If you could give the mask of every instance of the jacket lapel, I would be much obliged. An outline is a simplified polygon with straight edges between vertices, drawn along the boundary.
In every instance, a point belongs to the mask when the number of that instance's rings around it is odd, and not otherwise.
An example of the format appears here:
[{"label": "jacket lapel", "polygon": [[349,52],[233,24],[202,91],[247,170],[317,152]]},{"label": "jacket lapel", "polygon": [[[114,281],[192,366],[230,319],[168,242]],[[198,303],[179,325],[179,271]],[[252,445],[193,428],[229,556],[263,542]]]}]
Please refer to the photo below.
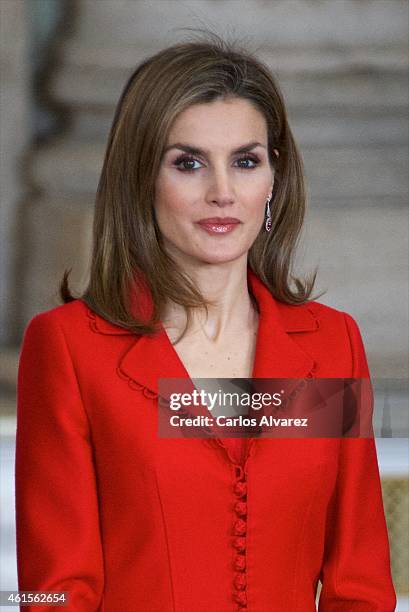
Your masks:
[{"label": "jacket lapel", "polygon": [[310,376],[316,364],[311,356],[304,352],[292,338],[290,334],[297,332],[315,332],[318,328],[318,322],[311,311],[305,306],[293,306],[278,302],[271,294],[269,290],[255,274],[249,269],[248,279],[251,290],[258,304],[260,312],[255,358],[252,378],[302,378]]},{"label": "jacket lapel", "polygon": [[[312,376],[315,364],[311,356],[301,349],[290,335],[299,332],[313,332],[318,329],[319,323],[308,305],[294,306],[278,302],[254,272],[248,266],[248,285],[258,305],[259,311],[259,324],[252,378],[303,378]],[[118,365],[118,375],[149,390],[154,394],[158,394],[158,379],[163,378],[189,378],[189,374],[172,345],[163,327],[161,325],[159,331],[153,336],[138,336],[135,341],[121,359]],[[106,334],[130,334],[130,332],[112,324],[90,311],[94,331]],[[143,300],[146,304],[146,295]]]}]

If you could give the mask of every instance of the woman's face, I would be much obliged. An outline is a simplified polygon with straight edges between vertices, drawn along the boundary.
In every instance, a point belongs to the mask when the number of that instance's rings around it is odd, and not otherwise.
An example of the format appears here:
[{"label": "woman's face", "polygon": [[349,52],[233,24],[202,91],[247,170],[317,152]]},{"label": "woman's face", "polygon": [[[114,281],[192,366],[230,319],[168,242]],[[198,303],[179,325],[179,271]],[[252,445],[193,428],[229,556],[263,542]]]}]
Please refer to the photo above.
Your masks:
[{"label": "woman's face", "polygon": [[274,180],[273,168],[269,164],[267,146],[267,125],[264,116],[247,100],[238,98],[193,105],[178,115],[171,128],[156,183],[155,213],[166,251],[180,264],[221,263],[233,261],[248,253],[264,222],[267,196],[271,194]]}]

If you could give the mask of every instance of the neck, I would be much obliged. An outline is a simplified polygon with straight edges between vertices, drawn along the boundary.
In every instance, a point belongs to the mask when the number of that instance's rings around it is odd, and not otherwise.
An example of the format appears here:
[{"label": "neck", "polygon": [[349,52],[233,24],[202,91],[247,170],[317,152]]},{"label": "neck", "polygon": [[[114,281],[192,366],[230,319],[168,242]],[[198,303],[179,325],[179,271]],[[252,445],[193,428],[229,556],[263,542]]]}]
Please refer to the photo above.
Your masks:
[{"label": "neck", "polygon": [[[256,328],[258,319],[257,306],[255,301],[249,293],[247,282],[247,258],[239,261],[211,265],[206,264],[190,269],[184,268],[205,299],[214,302],[208,308],[208,316],[204,309],[193,309],[192,314],[192,321],[188,334],[202,333],[211,341],[215,343],[220,342],[224,338]],[[162,322],[165,328],[179,330],[184,328],[186,317],[184,308],[174,303],[168,303]]]}]

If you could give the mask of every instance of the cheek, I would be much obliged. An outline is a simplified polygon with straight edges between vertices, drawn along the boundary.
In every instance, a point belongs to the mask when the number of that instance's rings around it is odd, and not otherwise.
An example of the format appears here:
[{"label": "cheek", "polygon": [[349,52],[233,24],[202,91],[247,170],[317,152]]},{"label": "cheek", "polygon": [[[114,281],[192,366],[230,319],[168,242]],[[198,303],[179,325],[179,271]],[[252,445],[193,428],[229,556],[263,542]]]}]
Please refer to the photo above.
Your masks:
[{"label": "cheek", "polygon": [[256,219],[263,216],[265,214],[266,206],[268,191],[268,187],[259,189],[251,191],[253,192],[246,198],[245,206],[247,213],[248,220],[251,216]]},{"label": "cheek", "polygon": [[263,172],[263,174],[258,175],[254,175],[247,180],[240,191],[240,198],[245,204],[247,210],[251,210],[255,214],[258,210],[262,210],[266,203],[267,197],[271,191],[272,179],[271,175]]},{"label": "cheek", "polygon": [[185,190],[181,188],[180,183],[170,180],[161,179],[163,180],[158,181],[155,194],[155,211],[158,221],[171,219],[175,221],[184,219],[188,213],[192,208],[190,203],[188,200],[188,195]]},{"label": "cheek", "polygon": [[157,199],[155,206],[155,213],[160,232],[169,240],[174,241],[186,240],[186,237],[190,235],[193,218],[192,216],[193,206],[191,202],[186,200],[177,190],[173,192],[170,189],[166,194],[162,194],[162,197]]}]

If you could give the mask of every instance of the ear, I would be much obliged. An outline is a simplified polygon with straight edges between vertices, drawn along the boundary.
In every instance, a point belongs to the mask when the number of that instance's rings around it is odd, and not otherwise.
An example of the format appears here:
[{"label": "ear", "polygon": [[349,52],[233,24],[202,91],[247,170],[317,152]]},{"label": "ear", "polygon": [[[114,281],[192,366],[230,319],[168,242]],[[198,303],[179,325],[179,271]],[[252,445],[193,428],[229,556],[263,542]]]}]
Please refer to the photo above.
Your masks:
[{"label": "ear", "polygon": [[273,149],[274,152],[277,157],[279,157],[279,151],[277,149]]}]

